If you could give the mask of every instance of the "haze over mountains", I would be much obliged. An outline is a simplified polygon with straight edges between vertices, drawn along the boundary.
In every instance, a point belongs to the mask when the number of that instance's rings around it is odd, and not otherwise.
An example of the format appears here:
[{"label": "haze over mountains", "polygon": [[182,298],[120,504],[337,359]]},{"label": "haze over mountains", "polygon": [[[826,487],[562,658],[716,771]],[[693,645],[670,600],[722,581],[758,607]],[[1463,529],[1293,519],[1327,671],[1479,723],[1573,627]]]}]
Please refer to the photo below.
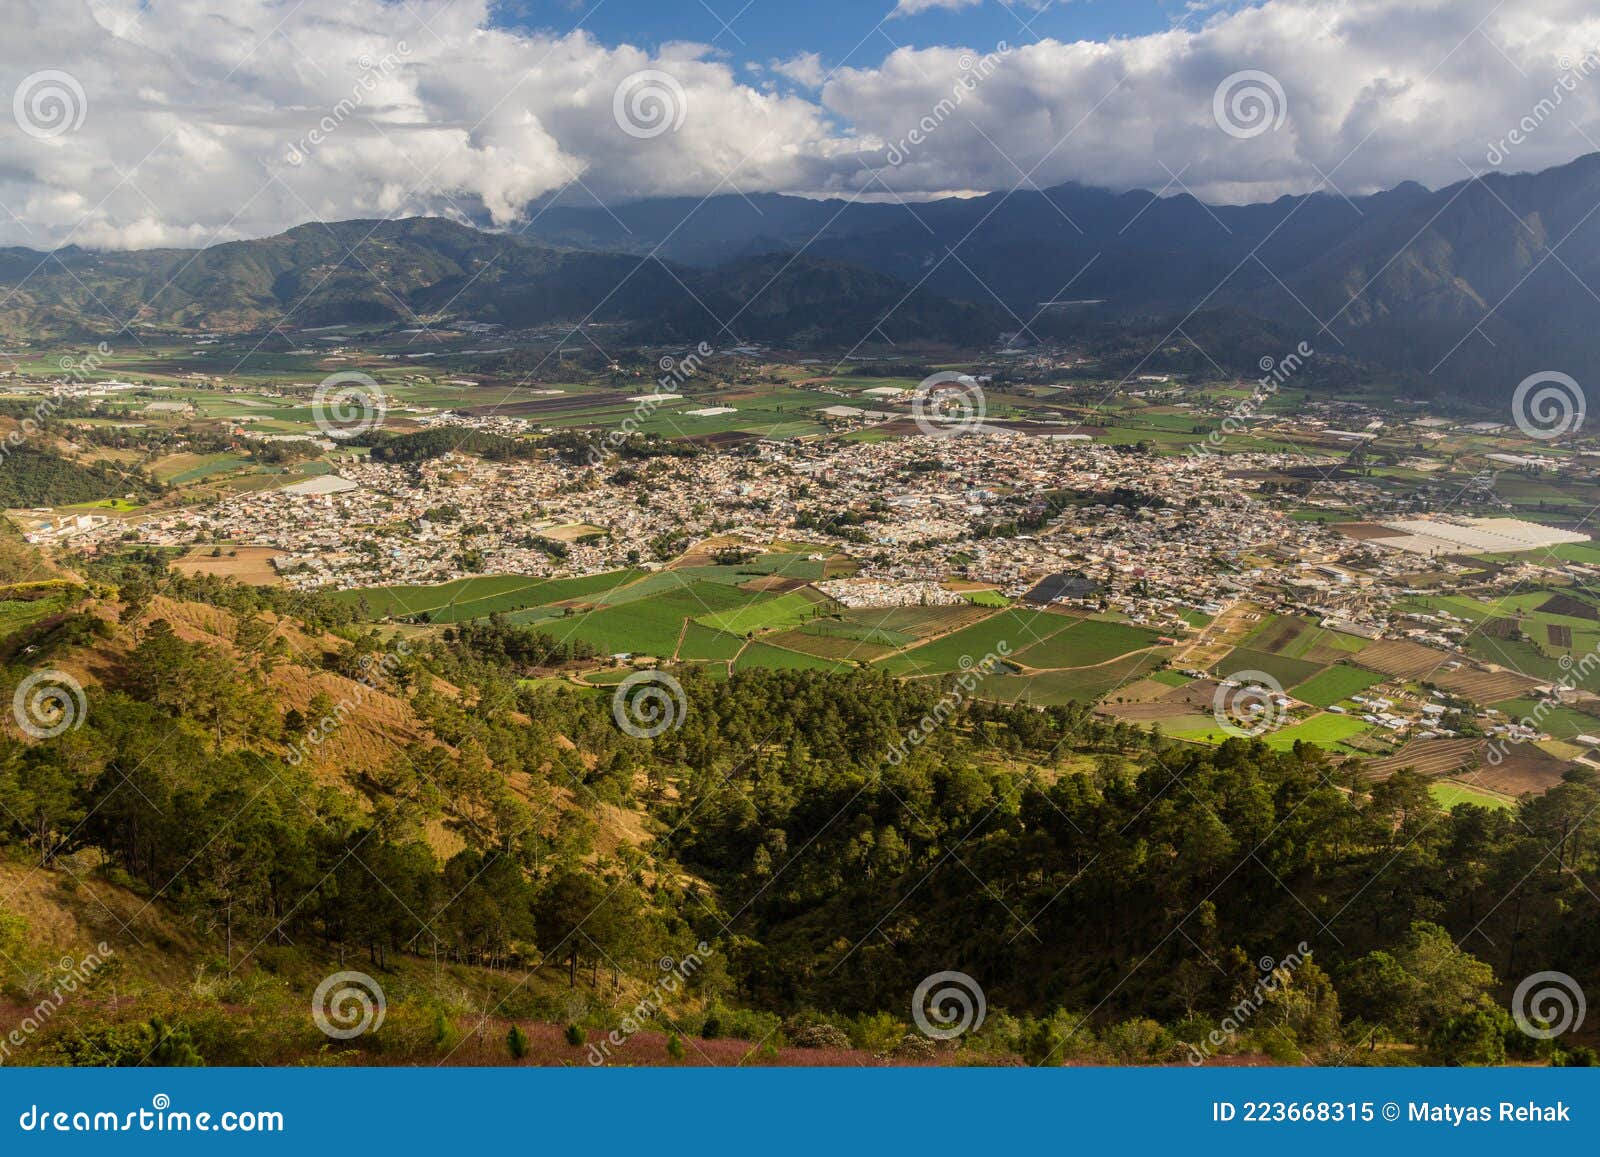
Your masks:
[{"label": "haze over mountains", "polygon": [[439,311],[514,327],[586,319],[630,323],[646,338],[853,346],[864,340],[988,343],[1007,330],[1043,338],[1110,321],[1182,321],[1196,311],[1237,311],[1272,322],[1272,331],[1317,348],[1497,395],[1537,369],[1581,370],[1600,349],[1600,153],[1539,174],[1487,174],[1433,192],[1411,182],[1366,198],[1323,193],[1246,206],[1208,206],[1193,198],[1078,186],[909,204],[822,201],[777,195],[647,200],[614,207],[543,206],[520,235],[483,232],[437,219],[304,225],[279,236],[191,251],[0,250],[0,326],[15,334],[117,329],[130,322],[212,329],[260,329],[288,315],[301,326],[415,317]]}]

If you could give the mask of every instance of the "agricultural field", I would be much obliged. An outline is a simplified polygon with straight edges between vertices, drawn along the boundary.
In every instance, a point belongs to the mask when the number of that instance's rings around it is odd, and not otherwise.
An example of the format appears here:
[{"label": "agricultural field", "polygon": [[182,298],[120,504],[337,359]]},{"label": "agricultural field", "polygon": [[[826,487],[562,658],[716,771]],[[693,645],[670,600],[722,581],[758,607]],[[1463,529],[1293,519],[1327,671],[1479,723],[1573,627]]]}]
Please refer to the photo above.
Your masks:
[{"label": "agricultural field", "polygon": [[706,617],[744,607],[749,597],[734,589],[714,583],[700,582],[681,589],[569,616],[546,628],[554,637],[577,639],[590,644],[607,654],[639,654],[666,659],[676,653],[689,620],[698,619],[706,626]]},{"label": "agricultural field", "polygon": [[1303,702],[1322,708],[1333,706],[1384,681],[1386,677],[1355,666],[1341,664],[1329,667],[1290,688],[1290,694]]},{"label": "agricultural field", "polygon": [[1039,642],[1018,650],[1013,646],[1012,658],[1018,665],[1030,668],[1047,669],[1094,666],[1130,652],[1154,646],[1160,637],[1156,632],[1139,627],[1095,619],[1084,619],[1070,622],[1066,629],[1056,631]]},{"label": "agricultural field", "polygon": [[1092,703],[1113,694],[1119,689],[1146,677],[1166,659],[1160,652],[1142,652],[1123,656],[1097,666],[1024,674],[997,674],[983,681],[978,694],[984,697],[1009,702],[1045,706],[1058,706],[1073,702]]},{"label": "agricultural field", "polygon": [[1454,780],[1431,783],[1429,790],[1435,801],[1442,807],[1448,810],[1463,803],[1494,810],[1511,810],[1515,805],[1515,800],[1498,794],[1482,790]]},{"label": "agricultural field", "polygon": [[363,608],[372,618],[406,618],[426,616],[430,622],[450,623],[580,599],[603,601],[610,593],[643,577],[645,571],[629,570],[573,578],[541,579],[515,575],[478,576],[430,586],[390,586],[337,592],[333,597]]},{"label": "agricultural field", "polygon": [[939,675],[970,667],[990,654],[998,654],[998,648],[1006,647],[1013,656],[1073,626],[1078,621],[1062,616],[1025,609],[1009,609],[990,614],[981,621],[883,661],[882,665],[893,674],[908,676]]},{"label": "agricultural field", "polygon": [[797,591],[748,602],[733,609],[704,615],[698,620],[705,626],[738,636],[759,632],[797,627],[809,620],[819,618],[828,613],[829,602],[814,592]]},{"label": "agricultural field", "polygon": [[745,644],[745,640],[690,620],[685,628],[675,656],[680,661],[733,661]]},{"label": "agricultural field", "polygon": [[11,636],[24,629],[64,611],[73,603],[75,597],[65,592],[38,598],[21,599],[11,598],[0,600],[0,635]]},{"label": "agricultural field", "polygon": [[789,650],[763,642],[756,641],[747,644],[732,667],[735,672],[756,668],[795,670],[816,670],[841,671],[849,669],[850,664]]},{"label": "agricultural field", "polygon": [[[1290,722],[1281,727],[1264,732],[1260,737],[1266,745],[1276,750],[1290,750],[1296,742],[1312,743],[1335,752],[1345,752],[1344,742],[1369,730],[1370,726],[1359,719],[1348,716],[1322,713],[1300,722]],[[1169,733],[1174,738],[1214,744],[1222,742],[1231,736],[1213,719],[1206,719],[1200,726],[1174,727]]]},{"label": "agricultural field", "polygon": [[1324,669],[1322,665],[1311,661],[1241,647],[1235,649],[1214,666],[1219,675],[1231,677],[1241,672],[1258,671],[1270,676],[1284,688],[1306,681]]}]

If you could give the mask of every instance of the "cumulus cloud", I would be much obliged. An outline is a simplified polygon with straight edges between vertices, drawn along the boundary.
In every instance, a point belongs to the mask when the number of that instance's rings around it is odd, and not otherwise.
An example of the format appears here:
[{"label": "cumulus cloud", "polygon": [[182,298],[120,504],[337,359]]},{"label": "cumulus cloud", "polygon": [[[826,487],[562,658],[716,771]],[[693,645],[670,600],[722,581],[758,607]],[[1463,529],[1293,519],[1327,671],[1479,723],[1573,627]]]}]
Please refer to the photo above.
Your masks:
[{"label": "cumulus cloud", "polygon": [[[1435,0],[1279,0],[1215,13],[1198,26],[1115,40],[897,49],[878,64],[826,72],[809,54],[772,66],[804,89],[784,94],[753,87],[749,70],[701,45],[610,46],[579,30],[566,35],[493,28],[489,0],[321,0],[315,5],[289,0],[23,0],[10,6],[0,62],[20,132],[0,132],[0,243],[40,247],[190,245],[270,233],[307,220],[437,213],[514,229],[542,199],[565,189],[611,201],[643,196],[768,191],[883,197],[1080,182],[1117,188],[1145,187],[1238,202],[1332,186],[1352,195],[1414,178],[1437,186],[1492,166],[1533,170],[1573,158],[1600,137],[1600,15],[1587,0]],[[1266,126],[1219,127],[1217,116],[1249,115],[1249,94],[1216,102],[1219,85],[1239,73],[1269,77],[1253,94],[1272,105]]]},{"label": "cumulus cloud", "polygon": [[811,88],[820,87],[827,77],[827,70],[823,67],[820,55],[815,52],[805,52],[783,61],[773,61],[771,65],[772,71],[799,84]]}]

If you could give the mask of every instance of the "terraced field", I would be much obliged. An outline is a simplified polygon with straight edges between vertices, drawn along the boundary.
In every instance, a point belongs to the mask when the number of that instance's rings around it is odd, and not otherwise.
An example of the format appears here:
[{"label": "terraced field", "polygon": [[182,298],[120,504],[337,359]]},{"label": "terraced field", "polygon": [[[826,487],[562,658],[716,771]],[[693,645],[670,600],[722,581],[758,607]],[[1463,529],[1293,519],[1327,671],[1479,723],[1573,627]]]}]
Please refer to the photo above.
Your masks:
[{"label": "terraced field", "polygon": [[1399,770],[1410,768],[1427,777],[1441,777],[1461,770],[1478,766],[1481,762],[1485,741],[1475,738],[1457,738],[1453,739],[1420,739],[1411,741],[1392,756],[1365,761],[1363,767],[1368,776],[1375,780],[1384,780]]},{"label": "terraced field", "polygon": [[1363,666],[1387,675],[1411,679],[1435,676],[1444,672],[1454,657],[1446,652],[1404,640],[1379,640],[1362,651],[1360,661]]}]

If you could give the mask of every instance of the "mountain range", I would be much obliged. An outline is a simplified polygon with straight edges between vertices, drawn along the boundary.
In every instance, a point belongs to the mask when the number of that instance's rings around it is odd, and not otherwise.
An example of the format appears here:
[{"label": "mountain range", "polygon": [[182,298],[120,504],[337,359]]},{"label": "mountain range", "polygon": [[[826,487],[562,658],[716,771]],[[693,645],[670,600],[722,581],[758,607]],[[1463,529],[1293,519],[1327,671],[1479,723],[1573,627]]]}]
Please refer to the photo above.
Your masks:
[{"label": "mountain range", "polygon": [[544,204],[518,233],[494,233],[438,219],[312,223],[273,237],[192,250],[123,252],[0,250],[0,330],[35,335],[141,324],[216,330],[262,328],[287,316],[305,326],[450,314],[517,327],[586,320],[630,324],[641,337],[681,340],[740,338],[799,346],[915,341],[986,345],[1006,330],[1046,340],[1133,321],[1182,327],[1198,315],[1239,314],[1266,322],[1263,341],[1302,340],[1322,351],[1496,395],[1539,369],[1581,373],[1600,349],[1600,153],[1540,173],[1486,174],[1434,191],[1412,182],[1360,198],[1329,191],[1242,206],[1204,204],[1186,193],[1116,192],[1076,185],[907,204],[762,195],[648,200],[617,206]]}]

